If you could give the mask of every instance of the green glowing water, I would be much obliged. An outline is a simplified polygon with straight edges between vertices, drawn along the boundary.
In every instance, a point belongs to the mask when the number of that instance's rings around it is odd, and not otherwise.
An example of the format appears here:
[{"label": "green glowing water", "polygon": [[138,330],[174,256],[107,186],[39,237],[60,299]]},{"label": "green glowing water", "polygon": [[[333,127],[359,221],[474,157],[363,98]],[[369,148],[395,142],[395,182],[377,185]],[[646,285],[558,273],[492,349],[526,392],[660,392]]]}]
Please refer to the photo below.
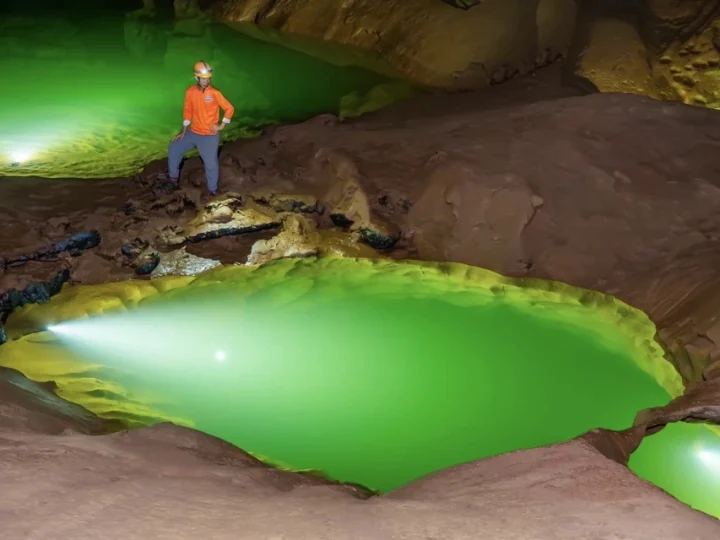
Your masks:
[{"label": "green glowing water", "polygon": [[[597,332],[544,316],[553,305],[519,306],[491,296],[484,305],[462,306],[448,299],[468,297],[472,291],[426,295],[423,280],[404,282],[405,293],[378,295],[347,286],[340,274],[318,286],[290,272],[281,280],[256,288],[251,282],[227,284],[210,279],[201,286],[177,290],[167,296],[155,296],[133,311],[69,323],[55,343],[42,343],[42,354],[52,359],[54,347],[68,347],[79,361],[100,366],[90,376],[115,381],[135,395],[153,396],[154,406],[173,416],[190,419],[197,428],[294,469],[320,469],[338,480],[353,481],[385,492],[425,474],[452,465],[505,452],[559,442],[596,427],[620,429],[630,426],[637,411],[669,402],[669,394],[634,362],[638,351],[630,351],[611,323],[597,322]],[[576,304],[564,307],[566,322],[592,309]],[[378,273],[366,282],[382,291],[390,282]]]},{"label": "green glowing water", "polygon": [[720,519],[720,431],[714,431],[702,424],[676,423],[667,426],[659,432],[644,439],[640,447],[633,454],[629,462],[630,468],[639,476],[663,489],[685,503],[697,509]]},{"label": "green glowing water", "polygon": [[0,176],[28,176],[86,178],[132,175],[153,159],[165,157],[169,140],[181,128],[183,92],[192,82],[192,66],[199,58],[213,63],[216,74],[214,82],[236,107],[235,122],[223,132],[224,141],[257,132],[258,127],[269,123],[298,121],[326,112],[338,113],[345,106],[357,111],[373,110],[373,99],[380,106],[410,94],[410,87],[358,68],[336,66],[282,46],[257,40],[220,25],[188,22],[176,27],[169,23],[151,23],[114,16],[96,17],[88,20],[55,16],[30,18],[26,17],[6,18],[0,28],[0,71],[14,83],[0,85]]}]

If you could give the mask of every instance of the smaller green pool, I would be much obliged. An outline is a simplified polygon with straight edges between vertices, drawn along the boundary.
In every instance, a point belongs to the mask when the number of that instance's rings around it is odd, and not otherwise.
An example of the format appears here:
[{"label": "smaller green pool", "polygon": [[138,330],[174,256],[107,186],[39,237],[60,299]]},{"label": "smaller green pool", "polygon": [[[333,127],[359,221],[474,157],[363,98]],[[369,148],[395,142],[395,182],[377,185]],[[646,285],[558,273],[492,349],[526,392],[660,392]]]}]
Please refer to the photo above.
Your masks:
[{"label": "smaller green pool", "polygon": [[713,429],[703,424],[675,423],[667,426],[657,433],[645,438],[640,446],[633,454],[628,465],[637,475],[661,488],[683,502],[697,509],[720,519],[720,428]]}]

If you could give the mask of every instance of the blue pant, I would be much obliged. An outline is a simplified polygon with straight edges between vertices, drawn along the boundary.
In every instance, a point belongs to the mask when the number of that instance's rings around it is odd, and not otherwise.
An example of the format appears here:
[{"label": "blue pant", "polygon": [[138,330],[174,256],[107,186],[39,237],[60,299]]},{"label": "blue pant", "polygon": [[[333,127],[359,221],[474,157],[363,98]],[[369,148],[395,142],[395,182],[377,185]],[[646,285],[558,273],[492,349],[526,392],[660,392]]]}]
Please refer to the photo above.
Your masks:
[{"label": "blue pant", "polygon": [[168,172],[170,177],[175,178],[179,178],[179,172],[180,165],[185,153],[194,148],[197,148],[204,165],[208,189],[211,193],[215,193],[218,187],[219,173],[218,152],[220,135],[200,135],[188,130],[182,139],[173,142],[169,145],[168,158]]}]

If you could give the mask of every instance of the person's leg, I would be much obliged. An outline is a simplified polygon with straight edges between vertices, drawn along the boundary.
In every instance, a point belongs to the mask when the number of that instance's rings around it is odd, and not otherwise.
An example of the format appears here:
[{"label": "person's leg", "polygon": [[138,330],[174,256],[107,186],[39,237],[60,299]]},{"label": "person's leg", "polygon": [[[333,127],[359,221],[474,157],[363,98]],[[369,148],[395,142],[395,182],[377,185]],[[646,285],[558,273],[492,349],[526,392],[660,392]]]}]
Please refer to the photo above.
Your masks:
[{"label": "person's leg", "polygon": [[203,162],[207,181],[207,185],[209,192],[213,195],[217,193],[219,178],[219,166],[218,159],[219,141],[220,137],[218,133],[217,135],[198,136],[197,147]]},{"label": "person's leg", "polygon": [[197,135],[188,130],[182,139],[177,140],[170,143],[168,151],[168,174],[171,179],[178,180],[180,172],[179,168],[185,153],[191,150],[197,143],[196,139]]}]

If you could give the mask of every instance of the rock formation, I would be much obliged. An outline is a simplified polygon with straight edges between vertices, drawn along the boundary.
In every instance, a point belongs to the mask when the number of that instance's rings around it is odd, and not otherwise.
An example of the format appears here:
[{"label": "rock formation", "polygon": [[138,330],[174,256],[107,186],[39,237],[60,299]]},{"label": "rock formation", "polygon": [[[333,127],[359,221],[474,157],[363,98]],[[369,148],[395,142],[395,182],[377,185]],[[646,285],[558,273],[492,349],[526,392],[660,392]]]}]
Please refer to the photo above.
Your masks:
[{"label": "rock formation", "polygon": [[[427,87],[450,89],[478,88],[501,82],[557,60],[572,49],[569,60],[573,73],[601,92],[627,92],[703,106],[720,107],[716,72],[720,64],[719,38],[720,4],[715,0],[691,0],[687,2],[660,0],[643,0],[633,4],[592,0],[545,0],[526,2],[473,1],[465,5],[435,0],[421,0],[414,2],[385,2],[380,6],[370,0],[341,4],[310,3],[293,0],[218,0],[209,4],[208,11],[231,26],[246,32],[250,23],[263,29],[252,34],[261,38],[269,28],[285,35],[317,39],[366,51],[368,57],[357,56],[358,63],[390,74],[394,72]],[[295,46],[312,54],[323,54],[322,48],[300,39]],[[578,8],[581,14],[575,35]],[[381,59],[380,63],[371,61],[371,56]],[[513,29],[504,34],[499,28]]]},{"label": "rock formation", "polygon": [[685,2],[672,2],[664,0],[645,0],[638,12],[625,9],[609,8],[601,3],[585,2],[585,23],[580,25],[582,29],[575,42],[583,41],[582,49],[573,60],[575,74],[590,81],[599,91],[635,93],[661,99],[678,100],[688,104],[720,108],[720,91],[717,81],[717,75],[720,64],[720,44],[716,38],[720,27],[720,3],[714,0],[693,0]]},{"label": "rock formation", "polygon": [[424,86],[459,89],[477,88],[501,82],[518,74],[524,74],[556,60],[564,54],[572,38],[576,13],[575,0],[488,0],[468,10],[457,9],[438,0],[416,0],[412,2],[393,0],[378,2],[367,0],[339,3],[333,1],[309,2],[298,0],[222,0],[213,4],[210,12],[227,23],[252,23],[277,29],[284,33],[310,38],[317,38],[358,48],[380,58],[388,67]]}]

